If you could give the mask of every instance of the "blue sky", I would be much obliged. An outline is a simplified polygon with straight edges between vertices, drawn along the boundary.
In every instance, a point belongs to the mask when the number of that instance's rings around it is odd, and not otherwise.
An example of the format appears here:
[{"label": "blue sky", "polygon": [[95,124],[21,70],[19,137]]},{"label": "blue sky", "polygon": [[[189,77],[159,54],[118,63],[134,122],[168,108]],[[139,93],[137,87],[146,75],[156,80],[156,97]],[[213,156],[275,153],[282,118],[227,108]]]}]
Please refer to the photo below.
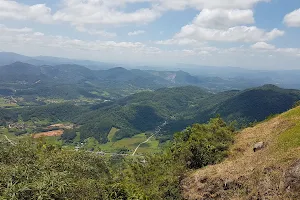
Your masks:
[{"label": "blue sky", "polygon": [[7,0],[0,0],[0,51],[10,51],[31,56],[41,55],[93,60],[138,65],[164,65],[171,66],[181,63],[211,66],[231,66],[255,69],[300,69],[300,0],[237,0],[233,1],[215,0],[21,0],[17,1]]}]

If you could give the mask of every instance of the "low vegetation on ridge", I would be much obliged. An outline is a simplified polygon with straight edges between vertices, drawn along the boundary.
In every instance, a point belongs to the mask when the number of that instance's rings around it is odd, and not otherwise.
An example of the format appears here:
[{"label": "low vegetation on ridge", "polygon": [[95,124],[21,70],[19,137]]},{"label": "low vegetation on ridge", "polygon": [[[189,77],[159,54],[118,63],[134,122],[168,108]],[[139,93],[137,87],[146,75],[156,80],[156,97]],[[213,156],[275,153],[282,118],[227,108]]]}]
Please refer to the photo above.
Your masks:
[{"label": "low vegetation on ridge", "polygon": [[[259,124],[254,127],[245,129],[235,136],[235,143],[230,149],[229,157],[223,162],[219,164],[206,167],[192,173],[182,181],[183,192],[186,199],[253,199],[282,199],[291,200],[300,198],[299,188],[300,178],[300,174],[299,170],[300,166],[300,107],[297,107],[281,115]],[[262,150],[253,153],[253,145],[259,142],[264,142],[265,146]]]}]

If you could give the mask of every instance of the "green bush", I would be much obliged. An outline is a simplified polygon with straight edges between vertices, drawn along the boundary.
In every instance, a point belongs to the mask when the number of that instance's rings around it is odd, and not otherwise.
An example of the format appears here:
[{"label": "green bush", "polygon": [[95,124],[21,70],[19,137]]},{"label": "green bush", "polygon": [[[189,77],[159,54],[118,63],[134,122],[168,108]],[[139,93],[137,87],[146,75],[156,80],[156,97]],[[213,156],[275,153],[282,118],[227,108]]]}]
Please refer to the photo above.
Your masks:
[{"label": "green bush", "polygon": [[183,162],[189,168],[199,168],[222,161],[227,155],[227,151],[229,147],[233,142],[234,129],[231,126],[227,126],[225,122],[219,117],[211,120],[208,124],[196,124],[188,128],[184,131],[176,134],[174,138],[174,141],[170,149],[173,156],[181,162]]}]

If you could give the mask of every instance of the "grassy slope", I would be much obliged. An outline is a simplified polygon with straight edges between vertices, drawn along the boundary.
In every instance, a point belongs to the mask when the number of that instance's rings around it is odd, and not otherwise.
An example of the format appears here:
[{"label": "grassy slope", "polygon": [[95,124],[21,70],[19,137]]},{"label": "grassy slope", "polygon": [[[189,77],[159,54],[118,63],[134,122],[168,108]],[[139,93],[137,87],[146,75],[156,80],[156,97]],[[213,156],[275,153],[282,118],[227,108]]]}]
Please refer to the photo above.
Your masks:
[{"label": "grassy slope", "polygon": [[[236,141],[231,149],[229,158],[223,162],[217,165],[207,167],[189,175],[182,183],[184,196],[188,199],[300,199],[299,189],[300,177],[300,163],[297,169],[298,176],[294,179],[294,185],[289,183],[287,175],[291,170],[291,166],[299,161],[300,157],[300,106],[268,121],[262,123],[253,128],[248,128],[244,130],[236,136]],[[263,141],[268,145],[264,149],[255,153],[253,151],[253,144]],[[298,192],[294,190],[296,186]]]},{"label": "grassy slope", "polygon": [[113,142],[113,139],[115,135],[115,134],[120,130],[114,127],[112,127],[107,137],[110,142]]}]

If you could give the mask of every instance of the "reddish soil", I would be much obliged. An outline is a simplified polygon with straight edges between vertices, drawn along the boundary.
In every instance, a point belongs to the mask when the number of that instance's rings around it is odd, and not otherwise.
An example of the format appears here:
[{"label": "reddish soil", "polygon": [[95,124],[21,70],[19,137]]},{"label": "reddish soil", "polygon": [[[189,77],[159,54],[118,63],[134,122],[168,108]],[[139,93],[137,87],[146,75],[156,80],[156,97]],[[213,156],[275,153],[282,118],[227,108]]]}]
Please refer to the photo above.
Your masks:
[{"label": "reddish soil", "polygon": [[35,134],[34,133],[33,138],[48,137],[51,137],[60,136],[65,132],[62,130],[57,130],[53,131],[45,132]]}]

